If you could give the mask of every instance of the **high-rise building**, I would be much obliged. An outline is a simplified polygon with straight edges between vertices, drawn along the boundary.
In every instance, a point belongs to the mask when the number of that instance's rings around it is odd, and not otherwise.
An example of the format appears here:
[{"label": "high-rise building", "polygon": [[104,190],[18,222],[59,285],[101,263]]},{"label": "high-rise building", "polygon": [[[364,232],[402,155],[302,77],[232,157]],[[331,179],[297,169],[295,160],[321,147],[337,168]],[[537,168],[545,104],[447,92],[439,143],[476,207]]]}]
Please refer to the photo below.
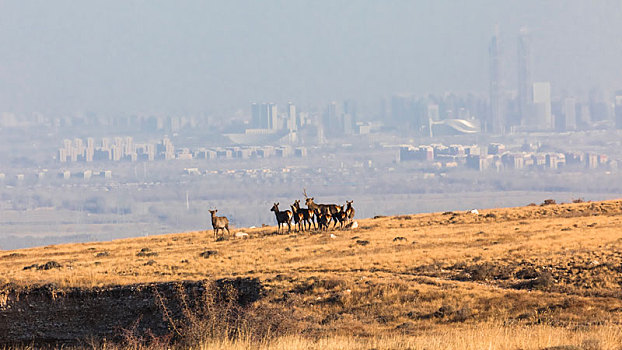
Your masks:
[{"label": "high-rise building", "polygon": [[617,129],[622,129],[622,91],[619,91],[617,95],[615,97],[615,125]]},{"label": "high-rise building", "polygon": [[533,97],[532,64],[531,36],[529,34],[526,28],[521,28],[518,39],[518,45],[517,49],[518,57],[518,111],[522,126],[530,126],[528,121],[532,112]]},{"label": "high-rise building", "polygon": [[589,105],[591,120],[593,122],[606,121],[611,119],[610,114],[610,104],[606,102],[603,91],[599,89],[592,89],[589,94]]},{"label": "high-rise building", "polygon": [[530,114],[531,118],[527,118],[527,126],[539,129],[551,129],[553,126],[551,107],[551,87],[549,82],[538,82],[533,84],[533,113]]},{"label": "high-rise building", "polygon": [[576,98],[565,98],[563,102],[562,109],[563,117],[564,121],[564,130],[576,130],[577,123],[576,112]]},{"label": "high-rise building", "polygon": [[296,107],[293,103],[289,102],[288,105],[288,113],[287,126],[290,131],[294,131],[298,129],[301,126],[298,120],[296,112]]},{"label": "high-rise building", "polygon": [[277,105],[273,103],[269,103],[267,106],[268,110],[267,114],[269,123],[268,128],[274,130],[279,129],[279,123],[278,116]]},{"label": "high-rise building", "polygon": [[490,67],[490,116],[489,124],[490,126],[489,132],[496,134],[505,134],[505,122],[502,98],[501,57],[501,51],[499,39],[499,31],[498,26],[496,26],[494,35],[491,39],[489,47]]},{"label": "high-rise building", "polygon": [[258,129],[278,129],[279,123],[278,125],[277,105],[273,103],[263,103],[260,105],[252,102],[251,107],[251,111],[252,127]]}]

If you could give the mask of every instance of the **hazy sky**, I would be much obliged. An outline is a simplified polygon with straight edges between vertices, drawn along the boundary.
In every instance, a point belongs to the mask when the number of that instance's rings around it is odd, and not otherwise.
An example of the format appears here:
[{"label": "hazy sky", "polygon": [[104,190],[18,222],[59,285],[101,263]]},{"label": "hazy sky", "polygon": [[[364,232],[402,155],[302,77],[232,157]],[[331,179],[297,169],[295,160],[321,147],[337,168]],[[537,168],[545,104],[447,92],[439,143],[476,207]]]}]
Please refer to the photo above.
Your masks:
[{"label": "hazy sky", "polygon": [[443,0],[257,1],[167,1],[147,0],[56,1],[0,0],[0,111],[72,112],[77,110],[131,112],[175,112],[230,111],[235,107],[246,108],[251,101],[295,102],[301,105],[310,105],[352,97],[364,104],[395,93],[488,92],[488,43],[495,23],[499,23],[507,60],[508,86],[515,82],[516,33],[523,24],[532,32],[535,63],[534,79],[551,81],[555,90],[563,89],[588,91],[595,86],[611,89],[622,89],[622,0]]}]

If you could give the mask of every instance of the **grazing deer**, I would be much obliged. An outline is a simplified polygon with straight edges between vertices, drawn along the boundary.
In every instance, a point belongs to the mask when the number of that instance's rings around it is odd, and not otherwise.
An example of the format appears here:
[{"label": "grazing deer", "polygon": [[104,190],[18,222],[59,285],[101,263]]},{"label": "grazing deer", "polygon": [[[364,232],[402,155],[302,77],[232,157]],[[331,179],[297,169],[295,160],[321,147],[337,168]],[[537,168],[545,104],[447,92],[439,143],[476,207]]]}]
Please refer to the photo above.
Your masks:
[{"label": "grazing deer", "polygon": [[223,234],[224,232],[225,228],[230,236],[230,232],[228,227],[229,223],[228,219],[224,216],[220,217],[214,215],[219,210],[215,209],[213,210],[209,210],[209,211],[211,215],[211,219],[214,232],[214,237],[215,239],[219,230],[222,230]]},{"label": "grazing deer", "polygon": [[315,215],[314,211],[308,208],[300,208],[300,200],[295,200],[294,204],[292,205],[296,207],[296,211],[303,214],[303,224],[307,226],[310,231],[312,224],[315,230],[316,226],[316,225],[314,221],[315,217]]},{"label": "grazing deer", "polygon": [[352,206],[353,201],[346,201],[346,206],[345,210],[347,218],[348,221],[352,221],[354,217],[355,213],[355,209]]},{"label": "grazing deer", "polygon": [[318,214],[317,213],[318,228],[321,230],[327,231],[329,227],[330,222],[332,218],[332,216],[329,211],[325,211]]},{"label": "grazing deer", "polygon": [[275,213],[276,219],[278,224],[277,233],[281,230],[281,225],[287,224],[288,228],[288,232],[291,232],[291,228],[292,212],[288,210],[284,211],[279,211],[278,207],[279,203],[274,203],[273,207],[270,209]]},{"label": "grazing deer", "polygon": [[300,231],[304,231],[304,216],[302,212],[296,207],[294,202],[294,205],[290,205],[292,212],[294,221],[294,225],[297,230]]}]

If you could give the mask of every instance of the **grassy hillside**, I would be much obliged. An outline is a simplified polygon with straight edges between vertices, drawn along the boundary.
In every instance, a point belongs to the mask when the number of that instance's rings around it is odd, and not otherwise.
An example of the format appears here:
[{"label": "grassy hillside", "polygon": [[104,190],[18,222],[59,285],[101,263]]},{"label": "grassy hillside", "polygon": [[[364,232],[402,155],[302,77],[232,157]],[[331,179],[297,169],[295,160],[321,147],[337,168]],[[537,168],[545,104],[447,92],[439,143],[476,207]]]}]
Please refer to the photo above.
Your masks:
[{"label": "grassy hillside", "polygon": [[[290,334],[269,343],[272,348],[448,348],[539,349],[559,345],[574,345],[580,348],[617,349],[622,339],[622,201],[601,202],[480,210],[479,215],[463,212],[453,212],[361,219],[357,230],[287,234],[277,235],[274,227],[236,230],[247,232],[250,238],[214,241],[211,231],[181,233],[96,243],[73,244],[0,252],[0,282],[13,288],[26,288],[52,282],[60,292],[66,287],[85,287],[163,281],[212,279],[239,276],[259,278],[266,287],[266,297],[257,303],[279,309]],[[210,345],[224,348],[235,345],[222,341]],[[249,345],[242,339],[237,344],[241,349]],[[46,266],[52,260],[62,267]]]}]

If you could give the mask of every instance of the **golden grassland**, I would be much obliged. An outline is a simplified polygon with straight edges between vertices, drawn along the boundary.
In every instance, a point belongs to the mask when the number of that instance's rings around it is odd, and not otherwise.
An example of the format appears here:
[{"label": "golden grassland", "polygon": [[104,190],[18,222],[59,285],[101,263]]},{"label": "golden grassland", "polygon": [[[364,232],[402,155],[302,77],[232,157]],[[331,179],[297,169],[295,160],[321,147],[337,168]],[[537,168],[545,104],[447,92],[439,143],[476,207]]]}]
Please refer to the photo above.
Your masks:
[{"label": "golden grassland", "polygon": [[[237,276],[259,278],[266,288],[266,297],[257,303],[280,308],[294,331],[264,343],[243,338],[207,340],[200,344],[205,349],[258,347],[280,349],[302,348],[311,349],[395,348],[400,349],[531,349],[573,345],[580,349],[622,349],[622,201],[601,202],[480,210],[479,215],[463,212],[424,214],[358,220],[359,229],[275,235],[275,227],[237,230],[249,233],[249,238],[215,241],[211,230],[92,243],[59,245],[0,252],[0,283],[18,289],[53,282],[61,293],[64,287],[86,287],[164,281],[212,279]],[[23,267],[55,261],[62,265],[60,269],[40,270]],[[207,251],[214,253],[205,258],[200,254]]]}]

